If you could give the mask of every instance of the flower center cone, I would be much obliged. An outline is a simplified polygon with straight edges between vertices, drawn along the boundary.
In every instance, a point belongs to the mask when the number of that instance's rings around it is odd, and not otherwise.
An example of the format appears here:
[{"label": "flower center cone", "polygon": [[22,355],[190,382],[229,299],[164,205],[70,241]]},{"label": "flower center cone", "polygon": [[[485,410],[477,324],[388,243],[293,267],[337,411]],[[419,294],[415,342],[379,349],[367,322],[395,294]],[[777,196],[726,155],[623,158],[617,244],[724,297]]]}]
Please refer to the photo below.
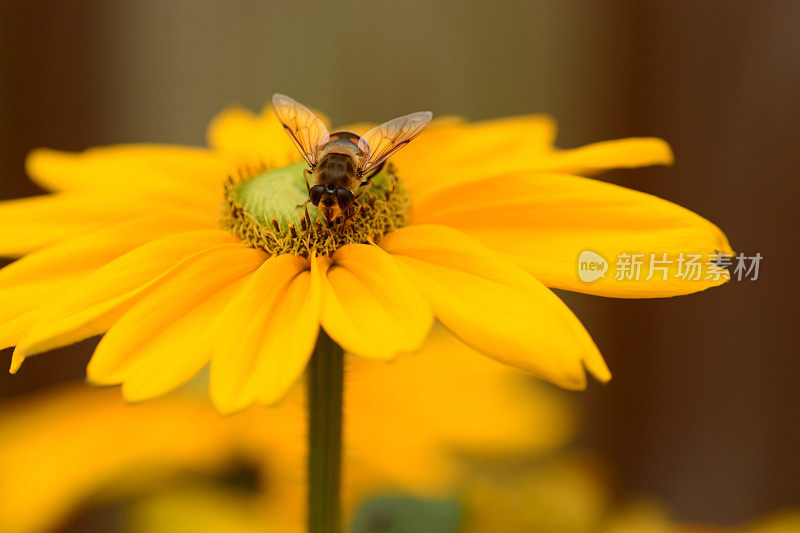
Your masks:
[{"label": "flower center cone", "polygon": [[293,254],[307,256],[315,252],[319,255],[330,255],[338,248],[347,244],[378,242],[386,234],[406,225],[411,201],[405,186],[398,176],[392,164],[387,164],[384,169],[373,178],[372,185],[357,201],[362,207],[356,212],[348,211],[328,225],[321,213],[310,203],[303,205],[309,197],[303,173],[306,163],[300,162],[283,167],[260,171],[249,175],[245,174],[238,180],[230,179],[225,187],[222,221],[222,227],[253,247],[262,249],[271,254]]}]

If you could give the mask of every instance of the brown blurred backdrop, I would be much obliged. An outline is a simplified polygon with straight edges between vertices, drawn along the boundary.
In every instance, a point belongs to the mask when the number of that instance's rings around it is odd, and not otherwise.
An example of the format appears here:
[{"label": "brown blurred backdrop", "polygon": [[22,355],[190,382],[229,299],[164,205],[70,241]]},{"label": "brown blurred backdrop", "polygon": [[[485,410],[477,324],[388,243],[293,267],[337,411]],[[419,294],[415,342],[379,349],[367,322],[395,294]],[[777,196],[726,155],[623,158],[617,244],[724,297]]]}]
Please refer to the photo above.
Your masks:
[{"label": "brown blurred backdrop", "polygon": [[[520,113],[547,111],[560,120],[560,147],[625,136],[654,135],[669,139],[678,157],[675,168],[612,173],[606,179],[668,198],[703,214],[726,230],[735,250],[764,255],[759,281],[736,282],[703,294],[660,301],[622,301],[567,295],[608,359],[616,379],[580,396],[588,409],[584,440],[616,460],[626,490],[652,494],[667,501],[683,519],[735,522],[800,501],[800,396],[796,382],[800,373],[798,311],[800,250],[798,170],[800,163],[800,5],[796,2],[548,2],[412,1],[379,4],[345,0],[302,7],[299,2],[215,1],[72,2],[8,1],[0,4],[0,199],[37,193],[23,174],[23,157],[35,145],[77,150],[92,145],[137,141],[203,144],[205,123],[226,104],[236,102],[257,110],[277,90],[327,111],[336,122],[385,119],[421,108],[478,119]],[[27,363],[17,377],[0,374],[0,397],[19,395],[84,372],[91,342]],[[0,352],[0,366],[8,367],[10,350]]]}]

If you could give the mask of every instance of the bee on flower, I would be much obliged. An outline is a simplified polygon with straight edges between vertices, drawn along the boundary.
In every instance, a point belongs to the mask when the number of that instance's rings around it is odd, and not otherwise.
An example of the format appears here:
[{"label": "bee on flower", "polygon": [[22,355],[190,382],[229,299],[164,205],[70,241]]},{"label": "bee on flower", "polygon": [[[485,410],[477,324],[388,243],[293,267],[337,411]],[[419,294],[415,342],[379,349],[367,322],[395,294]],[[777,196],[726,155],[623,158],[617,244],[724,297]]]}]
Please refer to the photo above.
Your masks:
[{"label": "bee on flower", "polygon": [[605,362],[583,326],[550,287],[613,297],[663,297],[700,291],[728,280],[683,280],[642,274],[642,281],[623,283],[608,276],[589,285],[579,280],[576,259],[587,248],[609,258],[629,250],[667,255],[733,253],[723,232],[700,216],[659,198],[582,176],[608,168],[672,163],[671,149],[660,139],[638,138],[603,142],[567,151],[552,147],[555,128],[551,118],[536,115],[473,123],[419,113],[376,127],[347,128],[363,133],[330,134],[322,119],[287,97],[278,96],[260,115],[231,107],[216,117],[208,128],[209,148],[141,144],[93,148],[78,154],[38,148],[27,159],[28,174],[50,194],[0,203],[0,254],[21,258],[0,271],[0,289],[4,303],[0,320],[0,344],[15,347],[11,371],[16,372],[26,358],[91,336],[104,334],[87,369],[91,383],[122,384],[122,395],[134,402],[168,393],[210,363],[210,395],[219,410],[232,413],[254,403],[277,403],[304,372],[321,330],[348,354],[383,361],[420,347],[435,319],[478,352],[566,388],[581,389],[586,383],[584,367],[601,382],[611,378]]}]

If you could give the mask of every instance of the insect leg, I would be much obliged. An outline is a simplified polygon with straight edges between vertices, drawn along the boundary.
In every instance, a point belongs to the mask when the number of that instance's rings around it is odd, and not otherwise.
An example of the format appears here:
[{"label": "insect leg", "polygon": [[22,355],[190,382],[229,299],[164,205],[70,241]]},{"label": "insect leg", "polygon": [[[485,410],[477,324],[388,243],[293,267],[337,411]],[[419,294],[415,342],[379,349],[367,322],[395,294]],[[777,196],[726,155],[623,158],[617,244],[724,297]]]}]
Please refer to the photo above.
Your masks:
[{"label": "insect leg", "polygon": [[308,176],[312,173],[310,169],[307,168],[303,170],[303,175],[304,179],[307,189],[308,194],[310,195],[310,186],[308,180]]},{"label": "insect leg", "polygon": [[355,198],[358,199],[371,187],[373,178],[383,169],[385,165],[385,161],[382,163],[372,170],[371,170],[367,176],[363,177],[363,181],[359,185],[359,187],[367,187],[357,194]]},{"label": "insect leg", "polygon": [[353,206],[354,208],[351,213],[345,216],[342,223],[340,227],[341,232],[345,231],[350,222],[361,209],[362,205],[356,202]]},{"label": "insect leg", "polygon": [[344,217],[344,220],[347,221],[351,219],[359,212],[363,205],[356,203],[353,206],[354,208],[350,214]]},{"label": "insect leg", "polygon": [[308,212],[307,205],[307,204],[311,202],[311,199],[307,199],[304,203],[296,205],[296,208],[304,208],[304,212],[306,221],[308,225],[309,230],[311,226],[311,220]]},{"label": "insect leg", "polygon": [[369,190],[372,184],[371,178],[361,183],[360,186],[365,186],[365,188],[360,191],[355,197],[356,200],[360,198],[365,192]]}]

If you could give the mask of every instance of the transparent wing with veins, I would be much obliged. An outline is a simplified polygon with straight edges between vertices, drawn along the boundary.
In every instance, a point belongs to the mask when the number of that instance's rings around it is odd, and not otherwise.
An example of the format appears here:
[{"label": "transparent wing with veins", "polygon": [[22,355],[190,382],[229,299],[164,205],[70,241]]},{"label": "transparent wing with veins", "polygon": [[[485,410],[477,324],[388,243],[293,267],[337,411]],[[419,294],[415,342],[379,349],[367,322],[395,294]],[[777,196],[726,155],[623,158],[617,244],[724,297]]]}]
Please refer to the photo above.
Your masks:
[{"label": "transparent wing with veins", "polygon": [[277,117],[307,163],[313,168],[317,162],[317,148],[327,142],[329,138],[329,132],[324,123],[312,112],[304,106],[286,95],[280,94],[275,94],[272,99],[272,105]]},{"label": "transparent wing with veins", "polygon": [[362,173],[365,173],[381,164],[389,157],[419,135],[430,122],[433,114],[429,112],[418,112],[394,119],[372,129],[362,136],[358,143],[360,149],[367,154],[361,168]]}]

